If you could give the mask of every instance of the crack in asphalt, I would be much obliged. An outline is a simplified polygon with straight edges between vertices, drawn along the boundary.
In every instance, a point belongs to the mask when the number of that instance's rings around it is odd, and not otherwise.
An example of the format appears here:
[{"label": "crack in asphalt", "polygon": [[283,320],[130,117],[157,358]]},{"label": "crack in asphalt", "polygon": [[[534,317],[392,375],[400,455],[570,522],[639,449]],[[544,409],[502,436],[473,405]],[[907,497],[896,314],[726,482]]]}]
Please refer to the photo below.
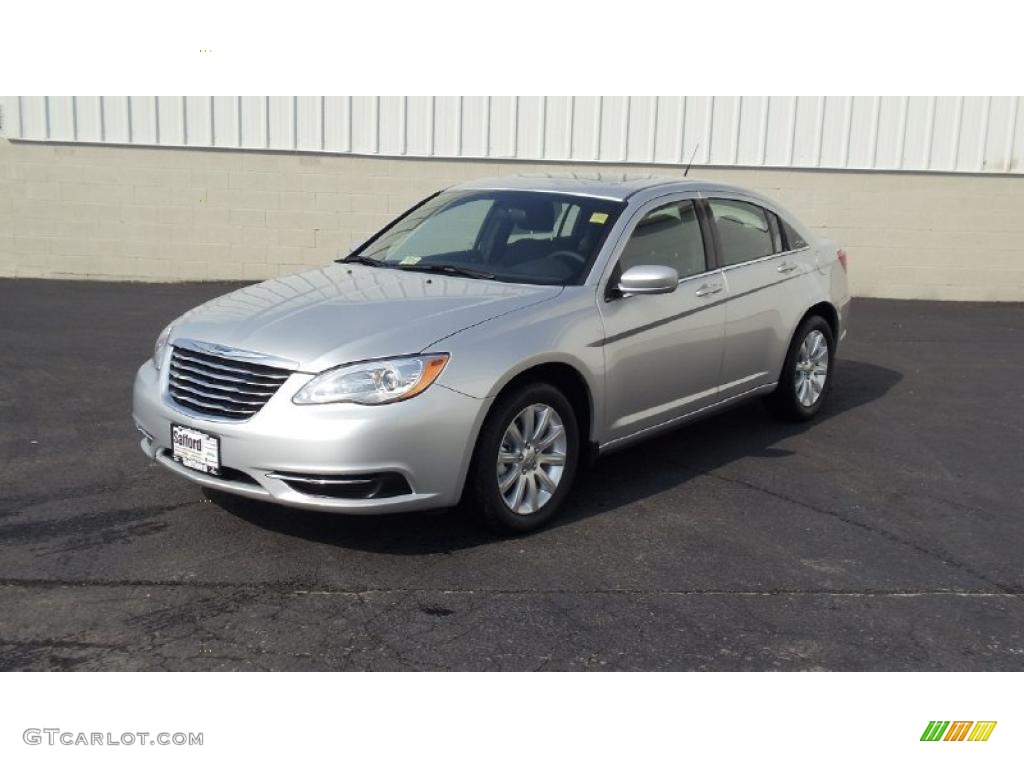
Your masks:
[{"label": "crack in asphalt", "polygon": [[997,589],[1003,594],[1015,596],[1024,595],[1024,588],[1003,583],[991,577],[969,564],[955,558],[951,554],[940,549],[932,549],[883,528],[853,518],[835,511],[819,507],[803,500],[788,495],[747,481],[731,477],[703,467],[681,464],[685,468],[698,474],[708,476],[724,482],[740,486],[834,519],[843,523],[882,537],[898,545],[910,548],[919,553],[936,560],[946,566],[962,571],[972,577]]}]

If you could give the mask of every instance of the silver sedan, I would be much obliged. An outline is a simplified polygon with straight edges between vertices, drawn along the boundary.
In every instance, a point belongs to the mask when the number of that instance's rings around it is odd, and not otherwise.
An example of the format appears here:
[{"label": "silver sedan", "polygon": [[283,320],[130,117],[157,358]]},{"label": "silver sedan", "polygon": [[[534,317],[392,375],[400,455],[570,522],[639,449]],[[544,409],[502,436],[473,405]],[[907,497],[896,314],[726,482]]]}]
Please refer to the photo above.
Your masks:
[{"label": "silver sedan", "polygon": [[747,190],[684,179],[601,180],[516,177],[467,183],[430,196],[335,264],[239,289],[187,312],[167,326],[135,379],[133,411],[145,453],[171,471],[213,489],[291,506],[357,514],[424,509],[466,503],[496,530],[522,533],[544,524],[563,506],[581,462],[752,397],[763,397],[771,411],[787,419],[810,419],[822,408],[832,382],[837,345],[846,333],[849,303],[845,252],[817,237],[778,204]]}]

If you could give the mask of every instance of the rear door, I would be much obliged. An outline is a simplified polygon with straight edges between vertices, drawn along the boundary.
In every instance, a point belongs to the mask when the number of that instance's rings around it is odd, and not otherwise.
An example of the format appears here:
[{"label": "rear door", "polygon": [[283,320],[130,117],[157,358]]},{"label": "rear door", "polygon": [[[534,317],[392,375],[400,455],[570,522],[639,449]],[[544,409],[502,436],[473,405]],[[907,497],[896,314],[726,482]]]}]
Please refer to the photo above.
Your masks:
[{"label": "rear door", "polygon": [[777,381],[794,325],[806,308],[801,277],[806,277],[809,266],[800,249],[787,248],[783,223],[775,213],[752,201],[723,196],[710,195],[707,201],[709,216],[714,228],[723,275],[730,297],[725,307],[726,321],[721,379],[720,398],[725,399]]},{"label": "rear door", "polygon": [[[725,282],[714,263],[710,231],[702,215],[700,200],[695,196],[672,196],[650,201],[637,212],[618,247],[603,295],[597,299],[605,328],[604,346],[606,367],[606,431],[609,441],[618,440],[712,404],[716,397],[721,363],[725,316],[722,301],[725,295]],[[615,288],[619,275],[631,267],[643,265],[671,266],[681,275],[677,290],[667,294],[622,296]]]}]

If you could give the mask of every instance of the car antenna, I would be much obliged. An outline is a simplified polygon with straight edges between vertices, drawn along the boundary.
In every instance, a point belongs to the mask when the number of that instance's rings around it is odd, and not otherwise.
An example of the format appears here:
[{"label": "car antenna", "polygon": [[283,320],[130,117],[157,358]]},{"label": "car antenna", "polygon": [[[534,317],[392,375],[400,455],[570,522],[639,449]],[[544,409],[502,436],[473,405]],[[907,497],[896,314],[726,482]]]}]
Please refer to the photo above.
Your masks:
[{"label": "car antenna", "polygon": [[683,177],[686,177],[689,171],[697,150],[701,143],[697,142],[692,153],[684,171]]}]

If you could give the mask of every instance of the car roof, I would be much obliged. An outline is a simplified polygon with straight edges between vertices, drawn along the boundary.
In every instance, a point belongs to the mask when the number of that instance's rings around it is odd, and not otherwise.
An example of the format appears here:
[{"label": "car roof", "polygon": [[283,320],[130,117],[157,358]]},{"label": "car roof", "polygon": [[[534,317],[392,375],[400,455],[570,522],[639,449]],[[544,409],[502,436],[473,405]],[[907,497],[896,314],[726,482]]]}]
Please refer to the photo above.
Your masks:
[{"label": "car roof", "polygon": [[623,201],[640,192],[649,192],[727,191],[751,196],[751,191],[719,183],[681,177],[661,176],[630,176],[625,174],[591,173],[553,174],[525,174],[512,176],[485,178],[456,184],[452,189],[461,190],[512,190],[546,192],[580,195]]}]

